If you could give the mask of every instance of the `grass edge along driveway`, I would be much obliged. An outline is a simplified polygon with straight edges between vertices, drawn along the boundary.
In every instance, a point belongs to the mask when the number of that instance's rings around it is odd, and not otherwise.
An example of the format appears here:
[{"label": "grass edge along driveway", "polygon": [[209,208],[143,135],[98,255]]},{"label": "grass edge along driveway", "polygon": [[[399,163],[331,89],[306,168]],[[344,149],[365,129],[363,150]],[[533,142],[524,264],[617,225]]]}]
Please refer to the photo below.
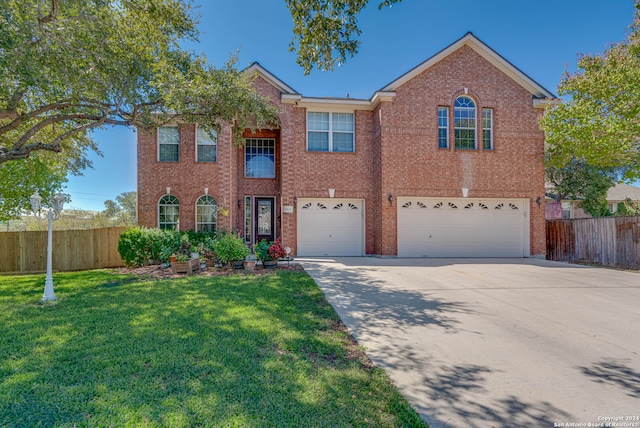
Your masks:
[{"label": "grass edge along driveway", "polygon": [[0,276],[0,426],[85,427],[97,426],[176,427],[208,426],[323,427],[426,427],[424,423],[397,390],[383,370],[372,366],[310,277],[305,272],[282,272],[260,276],[196,277],[166,280],[146,280],[120,275],[110,270],[55,274],[57,302],[40,304],[44,275]]}]

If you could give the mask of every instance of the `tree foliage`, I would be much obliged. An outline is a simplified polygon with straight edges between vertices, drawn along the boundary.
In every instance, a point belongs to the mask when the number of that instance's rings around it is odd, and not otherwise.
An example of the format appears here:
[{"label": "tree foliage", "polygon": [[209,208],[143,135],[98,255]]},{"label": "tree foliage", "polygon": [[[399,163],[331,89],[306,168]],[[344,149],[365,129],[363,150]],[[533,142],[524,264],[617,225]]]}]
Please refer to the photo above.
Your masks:
[{"label": "tree foliage", "polygon": [[[297,62],[304,70],[304,74],[309,74],[314,67],[324,71],[331,70],[345,63],[348,57],[352,57],[358,52],[359,42],[358,38],[361,33],[357,23],[357,16],[369,2],[369,0],[345,0],[341,1],[325,0],[286,0],[294,23],[293,32],[294,36],[290,44],[290,51],[297,51]],[[377,8],[389,7],[402,0],[383,0]]]},{"label": "tree foliage", "polygon": [[216,128],[223,122],[235,122],[239,131],[247,127],[262,127],[277,120],[277,112],[266,100],[258,96],[250,84],[251,76],[236,69],[234,56],[221,69],[211,66],[205,57],[183,49],[181,43],[188,40],[196,41],[198,34],[190,0],[0,0],[0,163],[27,158],[34,151],[62,152],[66,142],[84,154],[96,147],[88,131],[107,125],[119,125],[149,127],[178,118]]},{"label": "tree foliage", "polygon": [[571,159],[566,165],[559,167],[551,165],[546,167],[546,181],[554,186],[549,191],[558,202],[564,199],[580,200],[579,206],[587,213],[594,217],[609,215],[607,204],[607,194],[610,188],[614,186],[621,174],[618,170],[611,168],[601,168],[590,165],[585,160]]},{"label": "tree foliage", "polygon": [[117,219],[119,224],[126,225],[135,225],[137,221],[136,215],[137,211],[137,194],[134,190],[130,192],[124,192],[117,196],[115,201],[111,200],[107,200],[104,202],[105,208],[101,214],[110,219]]},{"label": "tree foliage", "polygon": [[150,127],[176,120],[195,122],[215,129],[225,122],[235,123],[235,141],[240,142],[241,131],[246,127],[257,128],[277,124],[277,110],[253,90],[250,76],[236,68],[236,58],[232,56],[221,69],[211,66],[205,57],[183,49],[181,43],[188,40],[196,41],[198,35],[191,0],[0,0],[0,219],[14,218],[29,206],[29,196],[37,189],[46,201],[61,188],[67,174],[78,174],[92,163],[87,158],[92,151],[99,152],[90,131],[108,125]]},{"label": "tree foliage", "polygon": [[542,121],[542,126],[546,134],[547,149],[552,165],[560,168],[575,159],[582,159],[588,164],[601,169],[625,167],[625,178],[632,179],[640,176],[640,0],[635,0],[635,16],[625,41],[610,46],[602,55],[581,55],[578,60],[578,72],[571,74],[567,73],[559,85],[559,94],[571,97],[567,102],[550,107]]},{"label": "tree foliage", "polygon": [[67,178],[68,165],[47,153],[38,153],[20,162],[11,162],[4,164],[0,164],[0,221],[18,218],[22,212],[30,212],[31,208],[29,197],[37,190],[42,197],[45,205],[52,199],[53,195],[60,191]]}]

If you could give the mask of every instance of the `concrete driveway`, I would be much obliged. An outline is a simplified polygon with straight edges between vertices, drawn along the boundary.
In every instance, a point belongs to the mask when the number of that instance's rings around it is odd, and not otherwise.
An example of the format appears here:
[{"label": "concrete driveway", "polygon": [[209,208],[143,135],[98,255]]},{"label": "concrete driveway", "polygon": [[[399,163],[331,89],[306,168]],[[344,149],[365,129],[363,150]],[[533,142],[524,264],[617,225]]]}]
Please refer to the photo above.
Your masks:
[{"label": "concrete driveway", "polygon": [[321,260],[300,260],[306,271],[314,278],[342,319],[376,365],[385,369],[417,411],[433,427],[533,427],[600,426],[587,424],[617,422],[640,428],[640,274],[529,259],[410,259],[338,258]]}]

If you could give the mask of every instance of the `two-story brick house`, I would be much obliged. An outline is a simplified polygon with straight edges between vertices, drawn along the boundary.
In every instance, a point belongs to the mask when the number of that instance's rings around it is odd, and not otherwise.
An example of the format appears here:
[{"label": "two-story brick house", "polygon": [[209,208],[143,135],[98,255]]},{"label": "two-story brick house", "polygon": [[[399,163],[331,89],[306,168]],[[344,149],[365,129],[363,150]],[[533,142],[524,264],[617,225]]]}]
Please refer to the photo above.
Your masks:
[{"label": "two-story brick house", "polygon": [[230,124],[214,135],[194,124],[177,124],[138,134],[138,222],[147,227],[178,227],[182,229],[237,229],[248,243],[280,237],[296,256],[365,255],[431,257],[542,256],[545,252],[544,171],[543,167],[544,135],[538,124],[545,106],[555,96],[511,64],[470,33],[376,92],[370,99],[304,97],[255,62],[247,71],[255,74],[254,86],[259,93],[270,98],[280,109],[280,128],[253,133],[246,131],[244,148],[232,147]]}]

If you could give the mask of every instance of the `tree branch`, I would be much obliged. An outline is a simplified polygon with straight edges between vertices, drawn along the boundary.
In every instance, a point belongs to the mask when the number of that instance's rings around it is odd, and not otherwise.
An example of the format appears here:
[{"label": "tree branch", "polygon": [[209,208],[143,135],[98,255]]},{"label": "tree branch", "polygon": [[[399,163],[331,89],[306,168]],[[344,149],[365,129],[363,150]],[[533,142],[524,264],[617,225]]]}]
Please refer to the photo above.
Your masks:
[{"label": "tree branch", "polygon": [[40,0],[38,7],[38,21],[40,25],[48,23],[53,21],[57,19],[58,11],[58,0],[51,0],[51,8],[49,13],[46,17],[42,15],[42,10],[43,4],[46,0]]},{"label": "tree branch", "polygon": [[14,145],[12,151],[16,150],[20,151],[28,140],[32,138],[36,133],[48,126],[60,122],[82,120],[86,120],[99,123],[97,126],[103,125],[108,116],[103,112],[102,116],[92,116],[84,114],[75,114],[51,116],[29,129]]}]

